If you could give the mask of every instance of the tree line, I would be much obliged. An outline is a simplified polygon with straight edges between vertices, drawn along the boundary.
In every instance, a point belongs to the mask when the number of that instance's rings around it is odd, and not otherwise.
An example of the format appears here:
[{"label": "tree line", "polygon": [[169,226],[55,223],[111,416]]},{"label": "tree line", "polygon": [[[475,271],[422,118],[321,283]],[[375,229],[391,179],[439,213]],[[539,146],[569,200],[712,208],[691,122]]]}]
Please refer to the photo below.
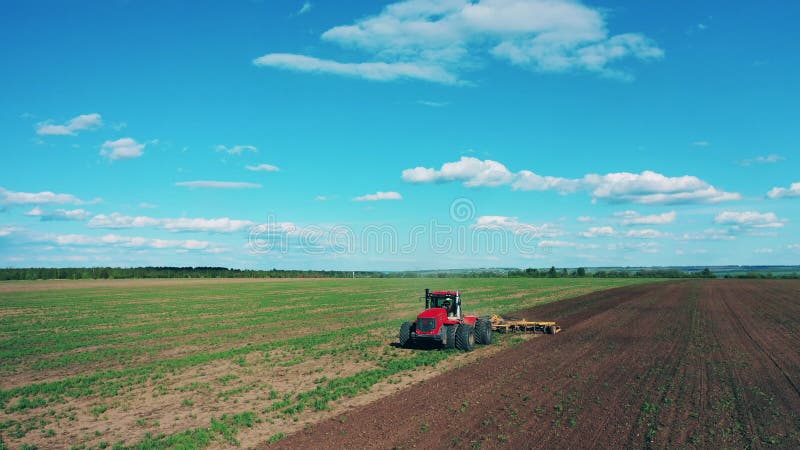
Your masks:
[{"label": "tree line", "polygon": [[566,268],[556,269],[554,266],[549,269],[528,268],[523,270],[510,271],[508,275],[510,277],[551,278],[581,278],[585,277],[602,278],[715,278],[714,274],[708,267],[700,271],[683,271],[676,269],[652,269],[630,270],[598,270],[591,272],[582,267],[572,270]]},{"label": "tree line", "polygon": [[96,268],[10,268],[0,269],[0,280],[32,280],[55,279],[123,279],[146,278],[325,278],[374,277],[377,272],[355,271],[293,270],[251,270],[233,269],[221,267],[136,267],[132,268],[98,267]]},{"label": "tree line", "polygon": [[[571,269],[553,267],[548,268],[463,270],[451,271],[411,271],[389,272],[371,271],[281,270],[277,269],[261,270],[234,269],[222,267],[139,267],[129,268],[107,267],[83,268],[0,268],[0,281],[13,280],[74,279],[127,279],[150,278],[353,278],[415,278],[420,277],[453,278],[582,278],[586,277],[599,278],[713,278],[718,277],[709,268],[693,271],[684,271],[676,269],[644,269],[634,270],[606,269],[590,270],[582,267]],[[773,274],[768,272],[748,272],[743,273],[719,275],[726,278],[785,279],[799,279],[800,273]]]}]

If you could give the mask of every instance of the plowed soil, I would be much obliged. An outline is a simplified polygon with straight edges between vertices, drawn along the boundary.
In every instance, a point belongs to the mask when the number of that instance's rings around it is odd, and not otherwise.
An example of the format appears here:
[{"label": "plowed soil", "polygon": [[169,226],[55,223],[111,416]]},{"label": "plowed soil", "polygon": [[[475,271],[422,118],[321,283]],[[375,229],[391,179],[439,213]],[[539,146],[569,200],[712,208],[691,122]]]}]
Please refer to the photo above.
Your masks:
[{"label": "plowed soil", "polygon": [[273,448],[620,448],[799,448],[800,444],[800,285],[797,281],[693,280],[617,288],[533,308],[514,314],[532,319],[558,321],[565,331],[557,335],[528,340],[515,347],[428,380],[373,403],[324,421],[266,447]]}]

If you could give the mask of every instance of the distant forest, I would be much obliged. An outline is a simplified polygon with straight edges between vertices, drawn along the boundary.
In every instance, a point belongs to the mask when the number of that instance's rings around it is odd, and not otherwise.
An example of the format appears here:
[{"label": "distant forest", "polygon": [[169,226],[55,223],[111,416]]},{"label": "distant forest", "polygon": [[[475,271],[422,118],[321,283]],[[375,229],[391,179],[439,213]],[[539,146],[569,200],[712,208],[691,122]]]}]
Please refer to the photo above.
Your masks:
[{"label": "distant forest", "polygon": [[353,278],[414,278],[423,277],[446,278],[476,278],[480,277],[511,278],[717,278],[800,279],[800,272],[775,274],[764,271],[743,272],[726,274],[716,274],[708,268],[688,271],[670,268],[638,269],[594,269],[580,268],[572,269],[562,268],[492,269],[429,271],[408,271],[402,272],[299,270],[245,270],[220,267],[141,267],[129,268],[98,267],[94,268],[10,268],[0,269],[0,281],[15,280],[72,279],[133,279],[156,278]]}]

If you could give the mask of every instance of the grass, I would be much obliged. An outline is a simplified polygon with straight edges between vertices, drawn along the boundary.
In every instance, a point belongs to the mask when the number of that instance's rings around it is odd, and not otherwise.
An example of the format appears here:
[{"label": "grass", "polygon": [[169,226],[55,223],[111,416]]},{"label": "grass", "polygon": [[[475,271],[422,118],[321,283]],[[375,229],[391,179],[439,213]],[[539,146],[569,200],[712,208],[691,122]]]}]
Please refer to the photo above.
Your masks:
[{"label": "grass", "polygon": [[[602,289],[642,282],[635,279],[376,279],[330,280],[294,280],[170,286],[49,290],[25,292],[0,292],[0,380],[46,378],[42,382],[0,383],[1,442],[18,448],[30,429],[52,430],[62,436],[61,430],[83,426],[85,419],[73,407],[79,399],[87,399],[95,405],[86,411],[94,421],[106,421],[118,409],[148,417],[126,435],[109,435],[71,444],[98,447],[101,442],[115,442],[114,448],[204,448],[217,442],[235,445],[239,431],[255,429],[259,421],[268,421],[270,432],[261,442],[284,435],[300,417],[330,409],[338,400],[362,395],[378,383],[392,381],[419,368],[433,366],[459,353],[450,351],[405,352],[390,347],[401,321],[411,319],[423,306],[419,298],[423,288],[462,290],[465,312],[478,314],[501,313]],[[190,416],[181,419],[187,430],[169,435],[158,434],[158,423],[174,422],[174,412],[193,405],[211,406],[222,415],[204,424]],[[296,381],[297,388],[272,382],[287,370]],[[162,406],[148,409],[146,401],[130,400],[148,397]],[[244,404],[258,412],[232,413]],[[511,337],[512,344],[522,341]]]}]

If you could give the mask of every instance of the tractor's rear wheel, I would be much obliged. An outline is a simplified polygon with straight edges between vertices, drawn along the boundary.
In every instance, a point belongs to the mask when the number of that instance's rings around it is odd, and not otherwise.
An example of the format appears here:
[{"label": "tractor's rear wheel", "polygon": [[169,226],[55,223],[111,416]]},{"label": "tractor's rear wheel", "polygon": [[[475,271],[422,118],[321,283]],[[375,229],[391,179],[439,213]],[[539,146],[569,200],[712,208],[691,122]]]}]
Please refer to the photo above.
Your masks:
[{"label": "tractor's rear wheel", "polygon": [[452,325],[444,325],[445,331],[444,329],[445,336],[444,349],[452,349],[456,348],[457,341],[456,340],[456,326]]},{"label": "tractor's rear wheel", "polygon": [[456,333],[455,346],[460,350],[467,352],[474,350],[475,338],[474,328],[472,325],[464,324],[460,324],[457,328]]},{"label": "tractor's rear wheel", "polygon": [[399,342],[400,346],[406,348],[410,347],[412,341],[411,338],[411,331],[413,324],[410,322],[404,322],[401,326],[399,336]]},{"label": "tractor's rear wheel", "polygon": [[475,331],[475,340],[478,344],[487,345],[491,344],[492,340],[492,328],[491,321],[486,318],[480,318],[476,320]]}]

